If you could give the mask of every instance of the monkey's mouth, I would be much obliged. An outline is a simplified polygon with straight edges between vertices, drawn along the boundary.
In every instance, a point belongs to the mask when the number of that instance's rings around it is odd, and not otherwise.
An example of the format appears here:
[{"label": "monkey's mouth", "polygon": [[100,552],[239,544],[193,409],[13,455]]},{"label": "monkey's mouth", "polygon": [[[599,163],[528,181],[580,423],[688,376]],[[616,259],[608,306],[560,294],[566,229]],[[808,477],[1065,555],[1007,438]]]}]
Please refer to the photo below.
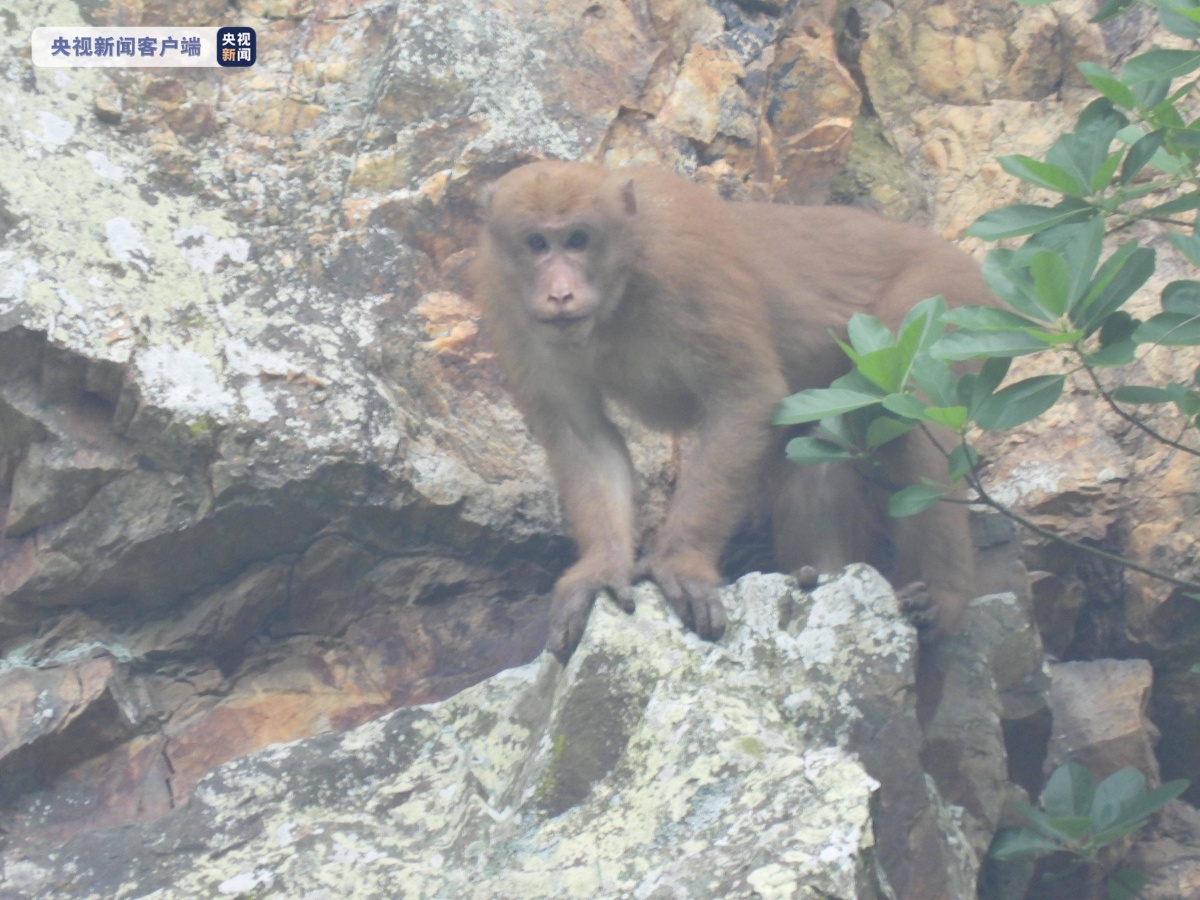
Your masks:
[{"label": "monkey's mouth", "polygon": [[570,331],[573,327],[589,320],[590,315],[581,315],[579,316],[559,316],[540,319],[541,324],[562,332]]},{"label": "monkey's mouth", "polygon": [[549,344],[561,347],[572,347],[585,344],[591,332],[593,317],[589,315],[579,316],[560,316],[538,320],[545,330],[545,340]]}]

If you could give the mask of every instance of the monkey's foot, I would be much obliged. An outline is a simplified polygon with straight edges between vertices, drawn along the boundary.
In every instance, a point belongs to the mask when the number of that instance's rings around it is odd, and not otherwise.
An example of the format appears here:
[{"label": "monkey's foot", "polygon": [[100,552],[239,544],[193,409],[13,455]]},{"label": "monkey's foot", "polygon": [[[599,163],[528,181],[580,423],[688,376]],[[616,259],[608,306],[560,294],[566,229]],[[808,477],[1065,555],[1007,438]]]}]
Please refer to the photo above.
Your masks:
[{"label": "monkey's foot", "polygon": [[682,554],[666,555],[652,554],[641,561],[635,570],[634,581],[653,580],[686,626],[706,640],[718,640],[726,628],[726,614],[718,593],[719,580],[711,563],[699,554]]},{"label": "monkey's foot", "polygon": [[793,578],[795,578],[801,587],[806,589],[814,587],[818,584],[819,580],[820,574],[816,568],[810,565],[804,565],[794,570],[791,574]]},{"label": "monkey's foot", "polygon": [[921,581],[915,581],[896,590],[896,595],[902,610],[906,616],[918,630],[920,636],[924,638],[936,632],[938,625],[938,608],[926,584]]},{"label": "monkey's foot", "polygon": [[600,567],[595,571],[582,560],[561,576],[556,585],[552,599],[546,647],[564,666],[579,643],[597,595],[600,591],[607,590],[624,612],[632,613],[635,607],[626,566],[619,572]]}]

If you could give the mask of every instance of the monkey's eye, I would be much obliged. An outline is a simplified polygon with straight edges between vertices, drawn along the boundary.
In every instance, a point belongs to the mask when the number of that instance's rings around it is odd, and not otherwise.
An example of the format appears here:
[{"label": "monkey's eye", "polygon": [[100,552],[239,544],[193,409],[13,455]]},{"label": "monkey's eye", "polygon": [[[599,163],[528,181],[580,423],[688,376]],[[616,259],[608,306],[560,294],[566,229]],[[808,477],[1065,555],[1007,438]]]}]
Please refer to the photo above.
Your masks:
[{"label": "monkey's eye", "polygon": [[587,232],[580,230],[575,230],[569,234],[564,245],[566,249],[576,251],[584,250],[588,246],[589,238]]},{"label": "monkey's eye", "polygon": [[538,254],[546,252],[549,248],[549,244],[546,238],[541,233],[533,233],[526,238],[526,244],[533,253]]}]

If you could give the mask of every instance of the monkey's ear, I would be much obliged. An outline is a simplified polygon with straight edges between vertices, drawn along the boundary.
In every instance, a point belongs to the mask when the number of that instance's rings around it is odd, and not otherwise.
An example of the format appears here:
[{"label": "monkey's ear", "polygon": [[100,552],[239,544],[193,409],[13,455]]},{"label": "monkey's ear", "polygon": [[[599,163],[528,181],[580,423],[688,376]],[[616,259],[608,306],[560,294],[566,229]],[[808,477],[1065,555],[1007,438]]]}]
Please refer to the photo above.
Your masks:
[{"label": "monkey's ear", "polygon": [[634,188],[634,182],[631,177],[624,184],[621,189],[620,195],[625,213],[630,216],[636,215],[637,209],[637,200]]}]

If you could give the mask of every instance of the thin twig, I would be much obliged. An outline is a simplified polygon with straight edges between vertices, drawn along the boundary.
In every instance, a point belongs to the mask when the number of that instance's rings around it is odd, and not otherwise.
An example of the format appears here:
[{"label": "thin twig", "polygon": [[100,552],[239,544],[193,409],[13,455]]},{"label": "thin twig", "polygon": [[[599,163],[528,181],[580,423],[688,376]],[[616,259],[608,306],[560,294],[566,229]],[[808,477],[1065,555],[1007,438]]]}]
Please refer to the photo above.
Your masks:
[{"label": "thin twig", "polygon": [[979,501],[1021,525],[1040,535],[1071,547],[1105,559],[1148,576],[1200,593],[1200,584],[1175,577],[1162,572],[1137,563],[1129,559],[1097,547],[1085,544],[1040,526],[997,501],[988,494],[976,474],[972,473],[967,476],[967,482],[978,495]]},{"label": "thin twig", "polygon": [[1094,369],[1085,363],[1082,366],[1087,372],[1100,395],[1114,412],[1123,419],[1153,438],[1173,448],[1195,456],[1200,456],[1200,451],[1162,435],[1139,419],[1120,407],[1100,382]]}]

